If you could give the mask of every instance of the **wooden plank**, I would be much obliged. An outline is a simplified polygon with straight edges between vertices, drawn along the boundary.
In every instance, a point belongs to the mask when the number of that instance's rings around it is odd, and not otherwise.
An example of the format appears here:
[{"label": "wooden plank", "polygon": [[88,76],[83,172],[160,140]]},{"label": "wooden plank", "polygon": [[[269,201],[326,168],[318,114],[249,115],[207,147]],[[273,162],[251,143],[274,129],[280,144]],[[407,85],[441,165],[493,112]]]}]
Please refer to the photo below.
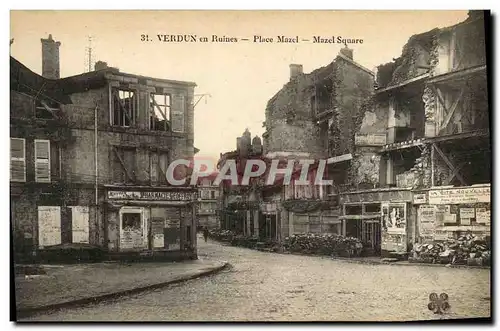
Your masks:
[{"label": "wooden plank", "polygon": [[445,184],[445,185],[449,185],[453,179],[457,174],[463,167],[466,163],[463,163],[461,164],[453,170],[452,174],[446,179]]},{"label": "wooden plank", "polygon": [[464,90],[465,92],[465,87],[463,86],[457,99],[456,98],[453,104],[447,113],[444,122],[441,127],[439,131],[443,131],[448,125],[453,115],[458,104],[461,100],[463,98]]},{"label": "wooden plank", "polygon": [[131,118],[131,114],[129,112],[130,108],[128,111],[124,104],[122,100],[120,98],[116,89],[113,94],[114,94],[115,101],[116,100],[117,100],[121,109],[122,110],[123,110],[126,116],[130,123],[131,125],[133,122]]},{"label": "wooden plank", "polygon": [[[436,144],[433,144],[435,151],[440,155],[443,160],[448,166],[453,172],[455,169],[454,165],[451,162],[442,151]],[[458,172],[456,175],[457,179],[459,179],[462,184],[466,186],[467,184],[463,178]]]},{"label": "wooden plank", "polygon": [[133,179],[128,170],[126,166],[124,161],[118,151],[116,147],[113,146],[113,149],[119,161],[122,166],[122,167],[126,174],[127,178],[131,181],[133,181]]}]

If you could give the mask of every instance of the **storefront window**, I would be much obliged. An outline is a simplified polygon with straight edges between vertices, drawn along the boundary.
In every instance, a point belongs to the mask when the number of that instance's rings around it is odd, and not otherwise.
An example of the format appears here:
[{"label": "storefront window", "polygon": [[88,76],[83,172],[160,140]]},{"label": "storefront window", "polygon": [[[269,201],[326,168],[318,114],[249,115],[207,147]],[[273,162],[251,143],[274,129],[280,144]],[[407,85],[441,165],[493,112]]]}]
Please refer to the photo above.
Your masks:
[{"label": "storefront window", "polygon": [[123,213],[122,216],[122,228],[126,230],[131,229],[141,229],[141,214],[139,213]]}]

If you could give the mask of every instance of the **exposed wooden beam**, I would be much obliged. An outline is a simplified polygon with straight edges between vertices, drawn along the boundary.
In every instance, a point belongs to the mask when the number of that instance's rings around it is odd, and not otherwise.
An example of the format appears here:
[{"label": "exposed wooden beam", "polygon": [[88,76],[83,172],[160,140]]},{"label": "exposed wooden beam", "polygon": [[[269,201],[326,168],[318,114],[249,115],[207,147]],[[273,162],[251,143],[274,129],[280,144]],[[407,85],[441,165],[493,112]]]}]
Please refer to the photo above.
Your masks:
[{"label": "exposed wooden beam", "polygon": [[446,179],[445,184],[445,185],[449,185],[453,179],[463,167],[466,163],[464,162],[454,169],[448,178]]},{"label": "exposed wooden beam", "polygon": [[[435,150],[452,171],[455,171],[456,168],[455,167],[442,151],[436,144],[433,144],[433,146]],[[455,176],[458,178],[463,185],[467,185],[466,181],[465,181],[461,175],[457,172]]]},{"label": "exposed wooden beam", "polygon": [[456,71],[447,72],[440,75],[435,76],[427,81],[427,83],[436,83],[441,82],[446,80],[462,78],[475,73],[482,72],[486,73],[486,65],[481,65],[473,67]]},{"label": "exposed wooden beam", "polygon": [[409,79],[399,84],[380,89],[375,91],[376,94],[385,92],[402,87],[412,83],[417,82],[421,80],[425,79],[429,77],[429,73],[428,73]]},{"label": "exposed wooden beam", "polygon": [[125,172],[127,177],[130,181],[134,181],[133,177],[130,174],[126,166],[124,161],[118,151],[116,147],[114,145],[113,148],[114,152],[118,159],[122,167]]},{"label": "exposed wooden beam", "polygon": [[444,122],[441,126],[440,131],[443,131],[448,125],[453,115],[458,104],[461,100],[463,96],[465,90],[465,86],[462,86],[459,96],[455,100],[453,104],[447,113]]}]

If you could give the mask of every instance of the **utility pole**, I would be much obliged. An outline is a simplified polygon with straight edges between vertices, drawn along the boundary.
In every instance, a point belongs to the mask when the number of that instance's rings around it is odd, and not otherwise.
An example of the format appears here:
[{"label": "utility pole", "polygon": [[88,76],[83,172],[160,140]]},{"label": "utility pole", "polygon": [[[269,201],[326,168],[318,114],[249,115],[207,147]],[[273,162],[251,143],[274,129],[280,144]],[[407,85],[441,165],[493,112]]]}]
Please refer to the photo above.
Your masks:
[{"label": "utility pole", "polygon": [[197,101],[194,104],[193,108],[195,108],[200,101],[204,98],[205,98],[205,104],[207,101],[207,97],[211,97],[211,95],[207,93],[203,94],[196,94],[195,93],[194,98],[197,98],[198,97]]},{"label": "utility pole", "polygon": [[93,50],[92,45],[92,36],[89,36],[88,39],[88,45],[86,48],[86,67],[85,71],[88,72],[89,72],[93,71],[92,67],[93,63],[93,57],[92,59],[93,53],[92,55]]}]

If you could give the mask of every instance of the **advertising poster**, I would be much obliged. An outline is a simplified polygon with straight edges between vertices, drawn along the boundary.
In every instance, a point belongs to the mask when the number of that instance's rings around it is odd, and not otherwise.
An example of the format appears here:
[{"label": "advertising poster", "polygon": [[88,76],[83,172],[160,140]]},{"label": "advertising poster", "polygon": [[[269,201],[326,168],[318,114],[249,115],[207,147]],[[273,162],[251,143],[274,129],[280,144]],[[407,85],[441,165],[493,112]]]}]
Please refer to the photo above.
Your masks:
[{"label": "advertising poster", "polygon": [[387,210],[388,214],[384,216],[386,228],[388,233],[401,234],[405,233],[406,227],[406,203],[400,203],[398,204],[389,204]]},{"label": "advertising poster", "polygon": [[422,239],[427,240],[432,240],[433,238],[436,227],[436,210],[435,206],[429,205],[420,205],[418,211],[418,222],[419,234]]}]

